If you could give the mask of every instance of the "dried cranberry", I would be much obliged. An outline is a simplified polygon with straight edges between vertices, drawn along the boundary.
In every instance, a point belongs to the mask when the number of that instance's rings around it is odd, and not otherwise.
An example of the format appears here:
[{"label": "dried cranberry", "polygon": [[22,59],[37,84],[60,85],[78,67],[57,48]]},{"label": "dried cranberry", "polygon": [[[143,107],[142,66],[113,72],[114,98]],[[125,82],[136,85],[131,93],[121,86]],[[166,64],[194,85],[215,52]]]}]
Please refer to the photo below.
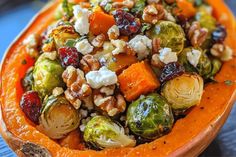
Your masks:
[{"label": "dried cranberry", "polygon": [[177,23],[182,27],[186,34],[188,32],[190,25],[189,20],[188,22],[188,17],[187,19],[184,15],[181,14],[177,15]]},{"label": "dried cranberry", "polygon": [[218,25],[216,29],[212,32],[212,36],[213,42],[218,43],[222,43],[225,39],[227,35],[227,33],[225,27],[221,25]]},{"label": "dried cranberry", "polygon": [[61,47],[63,48],[59,48],[58,53],[59,51],[59,57],[62,63],[62,66],[65,67],[70,65],[76,67],[80,66],[79,65],[80,57],[78,52],[76,48],[74,47]]},{"label": "dried cranberry", "polygon": [[36,124],[39,124],[39,119],[41,107],[42,107],[40,98],[37,92],[33,91],[29,91],[25,93],[24,93],[22,97],[20,102],[20,106],[22,110],[25,114],[27,118],[28,118],[33,122]]},{"label": "dried cranberry", "polygon": [[172,79],[183,74],[185,71],[184,67],[177,62],[173,62],[166,64],[164,67],[160,76],[160,80],[162,83]]},{"label": "dried cranberry", "polygon": [[126,36],[137,33],[139,30],[141,26],[141,24],[138,18],[136,18],[131,14],[127,12],[123,11],[125,10],[118,9],[120,10],[116,10],[114,14],[115,20],[118,27],[120,31],[121,35],[126,35]]}]

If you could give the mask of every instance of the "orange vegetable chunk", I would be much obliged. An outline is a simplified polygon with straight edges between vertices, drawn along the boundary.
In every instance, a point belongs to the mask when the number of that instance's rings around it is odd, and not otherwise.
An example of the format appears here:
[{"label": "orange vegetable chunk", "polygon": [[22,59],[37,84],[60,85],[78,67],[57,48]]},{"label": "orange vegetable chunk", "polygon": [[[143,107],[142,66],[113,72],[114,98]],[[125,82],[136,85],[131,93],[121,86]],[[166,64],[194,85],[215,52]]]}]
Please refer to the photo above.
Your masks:
[{"label": "orange vegetable chunk", "polygon": [[146,62],[142,61],[143,62],[140,62],[133,64],[121,73],[118,77],[119,82],[120,84],[120,88],[125,97],[127,101],[131,101],[134,100],[140,96],[140,95],[145,94],[149,92],[151,92],[160,86],[160,84],[155,75],[150,67]]},{"label": "orange vegetable chunk", "polygon": [[177,12],[183,15],[188,18],[189,18],[195,15],[196,14],[196,10],[192,3],[187,0],[177,0],[177,5],[178,7]]},{"label": "orange vegetable chunk", "polygon": [[105,13],[102,10],[98,9],[95,11],[94,11],[90,17],[90,32],[91,30],[92,34],[97,35],[102,34],[106,35],[109,28],[113,26],[115,24],[115,20],[113,16]]}]

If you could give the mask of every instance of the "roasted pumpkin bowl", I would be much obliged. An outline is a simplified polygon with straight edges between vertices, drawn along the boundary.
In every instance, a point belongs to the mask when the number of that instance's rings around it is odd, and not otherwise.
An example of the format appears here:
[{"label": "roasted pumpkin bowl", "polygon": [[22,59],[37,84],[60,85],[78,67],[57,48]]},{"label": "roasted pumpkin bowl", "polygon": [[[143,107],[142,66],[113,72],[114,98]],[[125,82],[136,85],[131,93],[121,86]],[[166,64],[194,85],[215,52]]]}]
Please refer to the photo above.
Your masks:
[{"label": "roasted pumpkin bowl", "polygon": [[[205,85],[202,97],[199,104],[189,109],[187,115],[183,118],[177,120],[174,125],[171,131],[167,134],[150,142],[143,143],[134,147],[108,148],[101,150],[93,150],[84,147],[77,133],[72,132],[70,137],[60,140],[51,138],[40,131],[40,129],[36,124],[39,122],[34,123],[28,119],[19,106],[24,91],[22,87],[22,78],[24,78],[26,71],[34,64],[35,60],[28,53],[23,41],[30,35],[34,33],[41,34],[53,22],[55,15],[55,11],[58,7],[59,1],[53,1],[44,8],[34,17],[32,21],[19,37],[11,45],[6,52],[1,67],[1,106],[0,110],[1,124],[0,128],[2,136],[8,144],[15,152],[18,156],[30,156],[34,154],[41,156],[113,156],[197,156],[205,149],[214,138],[219,130],[223,125],[229,114],[236,97],[236,44],[236,22],[234,17],[222,0],[208,0],[209,5],[213,7],[213,14],[219,23],[225,26],[228,34],[224,43],[231,47],[234,53],[232,59],[223,63],[221,69],[214,78],[214,80]],[[139,66],[144,69],[147,68],[144,62],[140,62]],[[134,94],[129,94],[132,96],[126,97],[128,101],[133,100]],[[97,28],[92,31],[98,35]],[[191,9],[186,14],[192,14]],[[175,47],[177,52],[180,47]],[[109,21],[104,22],[109,24]],[[188,74],[182,76],[188,76]],[[72,140],[72,142],[67,143]]]}]

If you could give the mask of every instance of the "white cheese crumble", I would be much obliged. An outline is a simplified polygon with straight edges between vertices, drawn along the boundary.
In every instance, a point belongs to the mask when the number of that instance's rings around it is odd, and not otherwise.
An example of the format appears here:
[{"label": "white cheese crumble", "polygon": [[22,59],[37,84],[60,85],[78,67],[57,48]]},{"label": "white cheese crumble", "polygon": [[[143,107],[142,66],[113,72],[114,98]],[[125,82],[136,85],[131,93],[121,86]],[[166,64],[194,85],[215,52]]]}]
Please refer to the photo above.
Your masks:
[{"label": "white cheese crumble", "polygon": [[81,8],[81,6],[80,5],[76,5],[74,6],[73,7],[73,13],[76,20],[74,26],[75,30],[81,35],[85,35],[88,34],[89,30],[89,24],[90,26],[89,21],[90,12],[89,10],[85,8]]},{"label": "white cheese crumble", "polygon": [[122,40],[111,40],[111,42],[115,47],[115,48],[112,52],[113,55],[116,55],[121,53],[124,52],[124,49],[126,45],[126,42]]},{"label": "white cheese crumble", "polygon": [[84,39],[76,43],[75,47],[77,50],[79,52],[84,55],[88,54],[92,52],[94,47],[91,45],[87,39]]},{"label": "white cheese crumble", "polygon": [[170,48],[166,48],[168,47],[164,48],[160,50],[159,51],[160,55],[160,59],[163,63],[167,64],[171,62],[176,62],[178,60],[176,52],[172,52],[172,49]]},{"label": "white cheese crumble", "polygon": [[56,60],[57,56],[57,52],[55,51],[51,51],[53,52],[45,52],[43,53],[44,57],[49,59],[52,60]]},{"label": "white cheese crumble", "polygon": [[85,76],[88,83],[92,88],[97,89],[103,86],[107,86],[111,85],[116,84],[118,79],[117,80],[117,76],[116,73],[108,69],[106,69],[108,68],[104,66],[102,67],[97,71],[90,71],[90,72],[85,75],[87,76]]},{"label": "white cheese crumble", "polygon": [[129,44],[129,45],[137,54],[139,60],[141,60],[145,58],[149,55],[150,49],[152,49],[152,40],[147,37],[148,36],[142,35],[137,35],[132,39],[130,40],[128,44]]},{"label": "white cheese crumble", "polygon": [[200,57],[201,57],[201,51],[194,49],[191,50],[193,51],[187,52],[186,56],[187,54],[187,59],[191,65],[193,65],[195,67],[198,65]]},{"label": "white cheese crumble", "polygon": [[109,37],[110,41],[112,38],[113,37],[117,38],[120,34],[119,29],[117,25],[112,25],[114,26],[110,27],[107,33]]},{"label": "white cheese crumble", "polygon": [[38,43],[38,41],[35,34],[32,34],[28,36],[23,42],[23,44],[27,46],[28,47],[33,48],[37,47]]}]

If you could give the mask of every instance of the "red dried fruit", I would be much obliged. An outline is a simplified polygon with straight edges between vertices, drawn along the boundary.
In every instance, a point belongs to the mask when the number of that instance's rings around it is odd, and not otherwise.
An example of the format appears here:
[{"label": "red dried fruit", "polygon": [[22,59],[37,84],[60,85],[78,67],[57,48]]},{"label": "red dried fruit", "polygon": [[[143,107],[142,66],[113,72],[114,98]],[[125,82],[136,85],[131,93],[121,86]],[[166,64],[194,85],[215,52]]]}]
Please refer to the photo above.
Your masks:
[{"label": "red dried fruit", "polygon": [[116,23],[119,29],[121,35],[126,35],[126,36],[137,33],[140,30],[141,24],[138,18],[136,18],[131,14],[127,12],[126,12],[123,10],[119,9],[115,11],[114,15]]},{"label": "red dried fruit", "polygon": [[29,91],[25,93],[24,93],[22,97],[20,102],[20,106],[22,110],[28,119],[29,119],[36,124],[39,124],[39,119],[41,107],[42,107],[40,98],[37,92],[35,91]]},{"label": "red dried fruit", "polygon": [[164,67],[160,76],[160,82],[162,82],[162,83],[172,79],[183,74],[185,72],[185,68],[177,62],[173,62],[166,64]]},{"label": "red dried fruit", "polygon": [[227,35],[227,33],[225,27],[221,25],[218,25],[216,29],[212,32],[212,38],[214,43],[223,43]]},{"label": "red dried fruit", "polygon": [[59,48],[58,53],[59,51],[59,57],[61,61],[63,67],[70,66],[70,65],[76,67],[76,68],[79,67],[80,56],[79,53],[75,47],[61,47],[63,48]]}]

